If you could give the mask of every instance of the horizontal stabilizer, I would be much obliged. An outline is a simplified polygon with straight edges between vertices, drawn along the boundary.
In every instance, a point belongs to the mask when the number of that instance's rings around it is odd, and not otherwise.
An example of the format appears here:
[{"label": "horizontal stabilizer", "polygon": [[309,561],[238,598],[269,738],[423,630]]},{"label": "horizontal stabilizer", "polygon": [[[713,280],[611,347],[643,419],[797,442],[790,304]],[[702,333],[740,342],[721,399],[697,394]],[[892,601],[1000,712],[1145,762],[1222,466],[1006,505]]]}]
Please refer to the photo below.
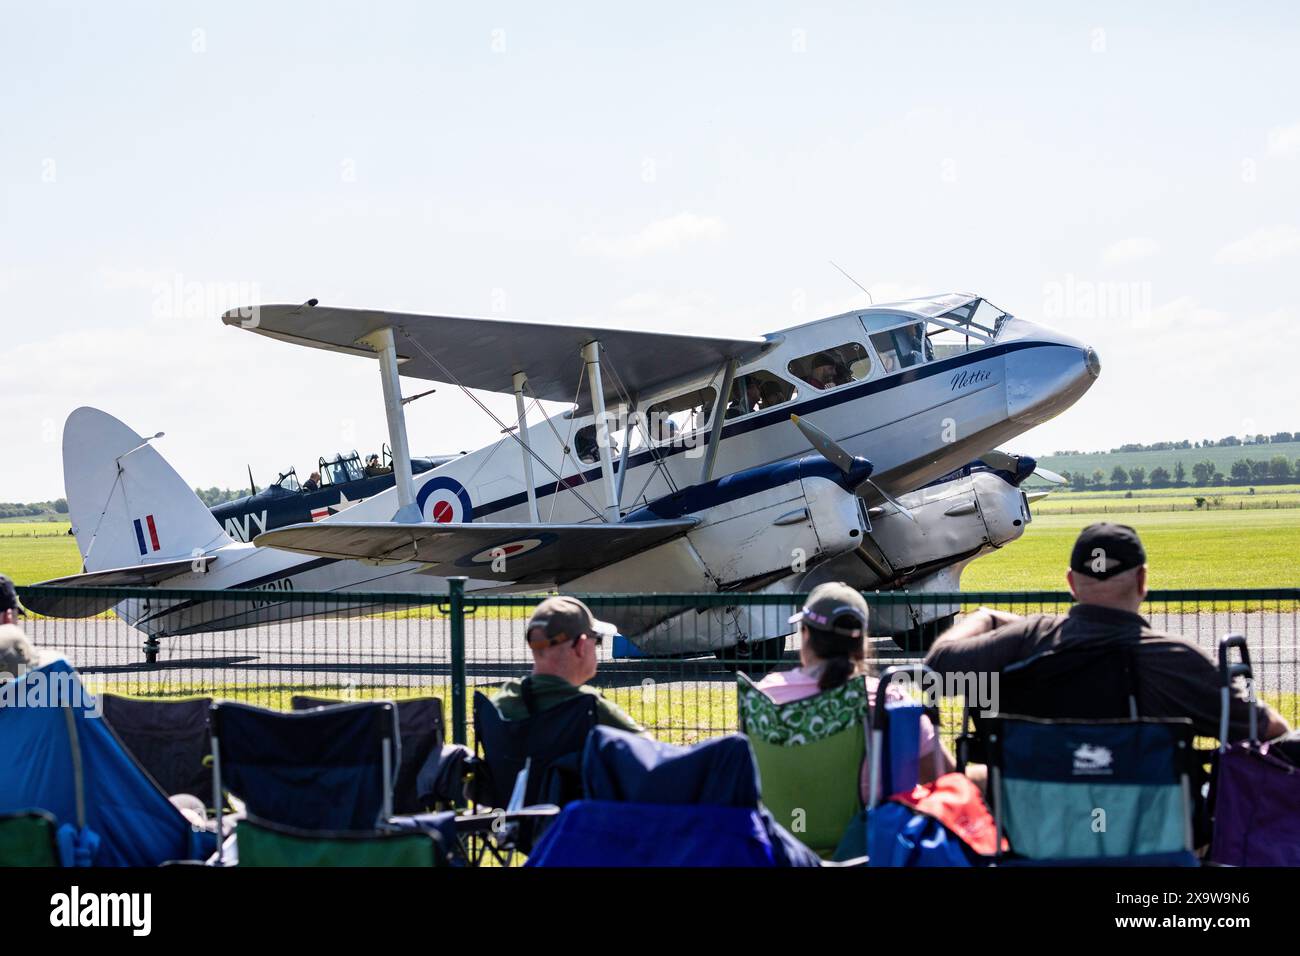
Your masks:
[{"label": "horizontal stabilizer", "polygon": [[57,588],[153,586],[184,574],[205,572],[209,564],[218,559],[213,555],[89,572],[39,582],[22,591],[21,602],[26,609],[41,615],[62,618],[77,618],[90,617],[112,608],[123,600],[120,596],[83,596],[75,592],[59,594]]},{"label": "horizontal stabilizer", "polygon": [[434,576],[462,575],[485,580],[531,583],[562,583],[685,534],[698,523],[695,518],[613,524],[449,523],[338,522],[305,523],[261,533],[253,544],[316,556],[387,563],[423,563]]}]

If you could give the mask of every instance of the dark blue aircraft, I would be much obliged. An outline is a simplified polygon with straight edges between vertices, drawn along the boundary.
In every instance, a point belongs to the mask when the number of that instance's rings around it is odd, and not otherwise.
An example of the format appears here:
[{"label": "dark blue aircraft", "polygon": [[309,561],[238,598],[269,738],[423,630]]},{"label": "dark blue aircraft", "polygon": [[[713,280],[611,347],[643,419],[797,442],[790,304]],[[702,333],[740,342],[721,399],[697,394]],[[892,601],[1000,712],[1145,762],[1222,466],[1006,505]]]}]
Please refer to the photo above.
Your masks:
[{"label": "dark blue aircraft", "polygon": [[[333,459],[319,458],[317,470],[304,482],[300,482],[294,468],[280,474],[276,481],[264,489],[248,496],[219,504],[210,510],[232,540],[248,542],[259,533],[289,525],[320,520],[395,485],[389,449],[384,445],[382,456],[371,455],[364,463],[356,450],[338,453]],[[457,456],[412,458],[412,473],[419,474],[435,468]]]}]

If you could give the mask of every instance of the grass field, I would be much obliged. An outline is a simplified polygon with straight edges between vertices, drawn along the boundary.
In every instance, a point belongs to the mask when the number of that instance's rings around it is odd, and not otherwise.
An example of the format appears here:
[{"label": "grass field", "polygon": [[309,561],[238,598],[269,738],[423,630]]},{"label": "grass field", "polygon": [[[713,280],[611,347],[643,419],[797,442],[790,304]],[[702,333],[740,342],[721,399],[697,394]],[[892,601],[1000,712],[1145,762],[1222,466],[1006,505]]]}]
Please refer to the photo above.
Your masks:
[{"label": "grass field", "polygon": [[[1152,589],[1288,587],[1300,586],[1300,509],[1280,510],[1140,513],[1134,511],[1106,514],[1104,519],[1131,525],[1139,531],[1148,553]],[[1063,588],[1069,553],[1078,531],[1098,515],[1041,514],[1036,510],[1035,518],[1019,541],[971,564],[962,577],[963,590],[1027,590]]]},{"label": "grass field", "polygon": [[[1072,514],[1052,509],[1053,497],[1034,506],[1035,518],[1019,541],[996,553],[975,561],[962,576],[964,590],[1052,590],[1064,587],[1063,576],[1070,548],[1079,529],[1091,521],[1104,519],[1133,525],[1142,535],[1150,556],[1152,588],[1300,587],[1300,508],[1245,510],[1137,511],[1141,507],[1178,497],[1157,491],[1123,499],[1122,493],[1101,493],[1070,498]],[[79,572],[81,563],[74,539],[66,533],[67,523],[28,522],[0,526],[0,570],[20,585]],[[427,615],[431,611],[417,608],[394,616]]]}]

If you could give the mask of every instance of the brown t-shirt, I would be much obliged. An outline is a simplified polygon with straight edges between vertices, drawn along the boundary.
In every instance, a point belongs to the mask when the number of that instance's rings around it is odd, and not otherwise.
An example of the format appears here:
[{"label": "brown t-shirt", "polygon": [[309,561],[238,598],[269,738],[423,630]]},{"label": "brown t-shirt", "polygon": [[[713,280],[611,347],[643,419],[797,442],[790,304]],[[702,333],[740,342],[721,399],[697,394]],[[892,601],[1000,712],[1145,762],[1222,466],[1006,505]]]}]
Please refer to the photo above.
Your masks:
[{"label": "brown t-shirt", "polygon": [[[992,673],[1039,653],[1083,643],[1115,643],[1117,651],[1136,642],[1135,665],[1139,714],[1150,718],[1189,718],[1198,734],[1218,738],[1222,685],[1216,664],[1190,641],[1153,630],[1145,619],[1136,613],[1079,603],[1066,615],[1033,615],[1012,622],[990,632],[965,639],[938,638],[925,662],[939,673]],[[1242,740],[1248,735],[1250,706],[1239,681],[1229,705],[1229,738]],[[1257,715],[1259,733],[1264,734],[1268,720],[1267,710],[1260,705]]]}]

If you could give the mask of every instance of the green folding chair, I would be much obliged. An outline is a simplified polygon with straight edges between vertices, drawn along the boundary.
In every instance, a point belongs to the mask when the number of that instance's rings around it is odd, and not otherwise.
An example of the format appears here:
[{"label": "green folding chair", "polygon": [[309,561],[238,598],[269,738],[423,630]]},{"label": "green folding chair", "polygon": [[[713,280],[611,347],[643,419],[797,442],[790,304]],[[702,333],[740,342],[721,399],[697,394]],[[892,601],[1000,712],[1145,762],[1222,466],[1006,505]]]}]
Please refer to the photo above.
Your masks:
[{"label": "green folding chair", "polygon": [[358,833],[350,832],[306,831],[247,818],[239,823],[235,833],[240,867],[435,867],[447,864],[447,853],[438,834],[425,831],[379,831]]},{"label": "green folding chair", "polygon": [[833,854],[850,822],[861,812],[860,776],[866,750],[866,724],[868,697],[864,678],[856,677],[836,689],[785,704],[776,704],[744,674],[737,674],[741,731],[748,737],[755,754],[761,779],[762,801],[778,821],[815,852],[827,859]]},{"label": "green folding chair", "polygon": [[0,867],[57,867],[61,865],[56,838],[57,824],[53,816],[39,809],[16,813],[0,815]]}]

